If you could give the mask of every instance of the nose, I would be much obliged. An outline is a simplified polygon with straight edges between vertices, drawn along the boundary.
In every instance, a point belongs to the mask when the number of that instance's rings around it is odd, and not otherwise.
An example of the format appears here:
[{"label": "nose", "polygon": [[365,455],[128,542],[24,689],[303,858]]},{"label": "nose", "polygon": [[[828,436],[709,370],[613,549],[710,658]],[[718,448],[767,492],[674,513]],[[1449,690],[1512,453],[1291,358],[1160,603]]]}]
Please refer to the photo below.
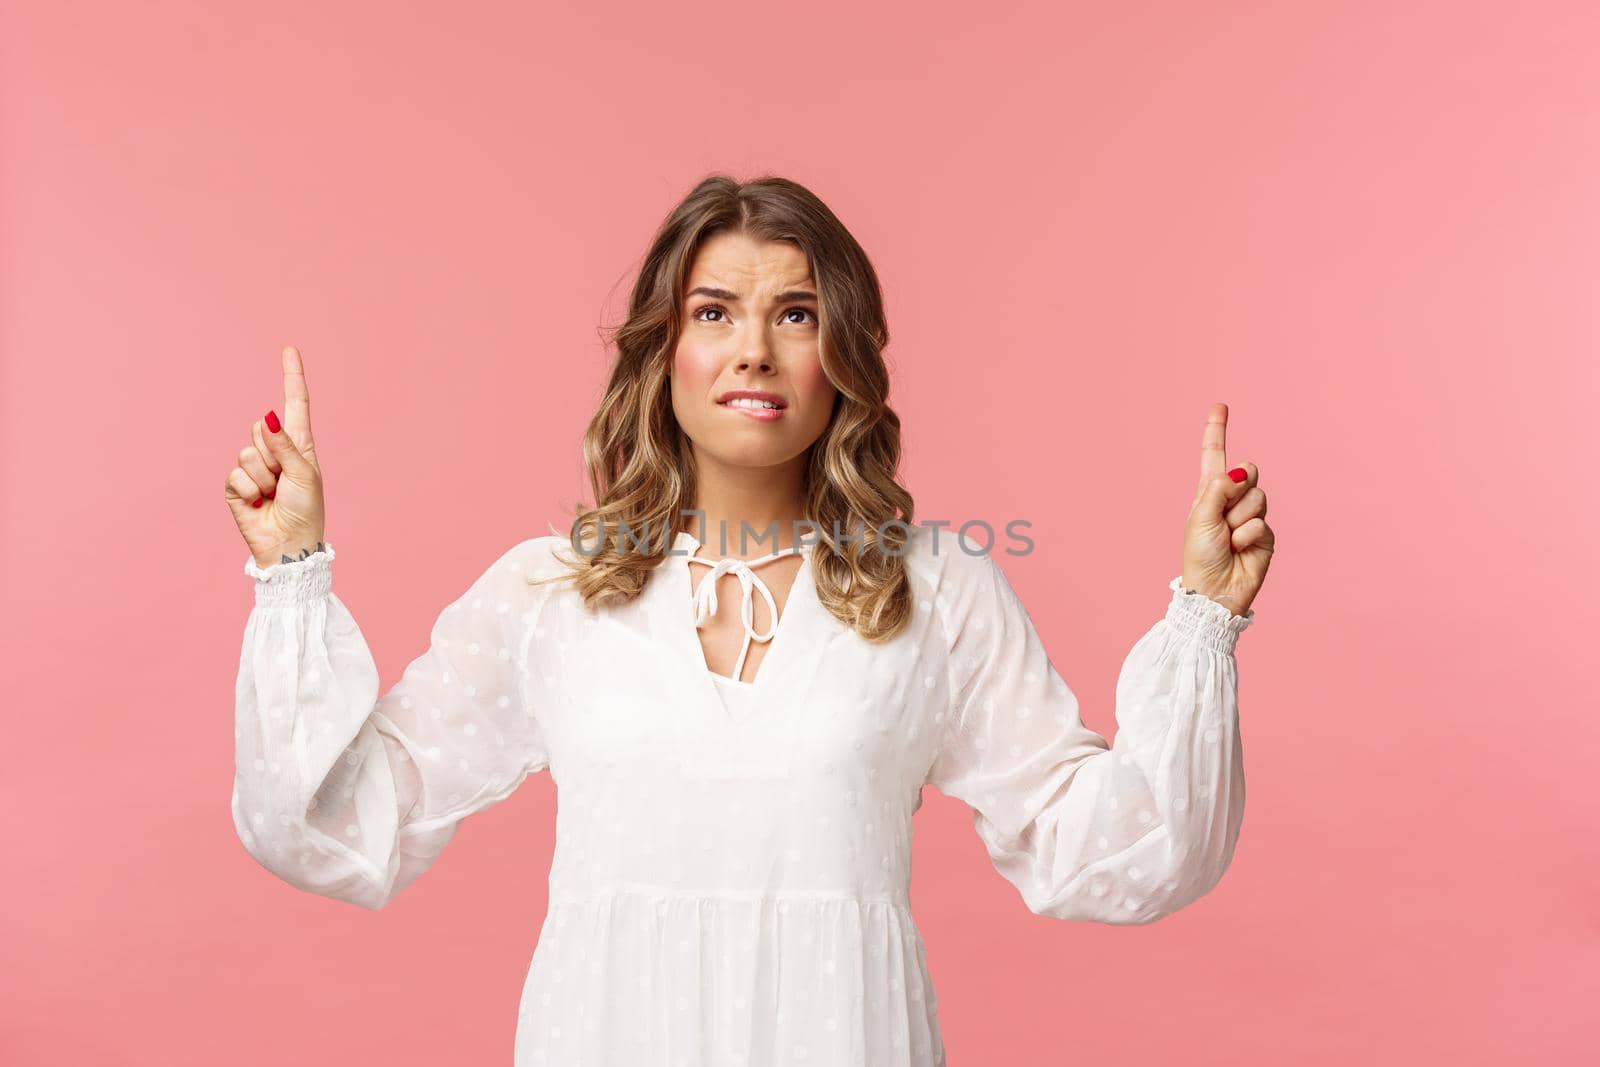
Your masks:
[{"label": "nose", "polygon": [[740,358],[736,364],[736,369],[742,372],[748,371],[753,368],[760,373],[770,373],[776,368],[769,355],[747,355]]},{"label": "nose", "polygon": [[754,369],[760,373],[771,373],[775,368],[775,362],[765,336],[758,333],[755,339],[750,342],[741,353],[736,363],[737,370],[744,372]]}]

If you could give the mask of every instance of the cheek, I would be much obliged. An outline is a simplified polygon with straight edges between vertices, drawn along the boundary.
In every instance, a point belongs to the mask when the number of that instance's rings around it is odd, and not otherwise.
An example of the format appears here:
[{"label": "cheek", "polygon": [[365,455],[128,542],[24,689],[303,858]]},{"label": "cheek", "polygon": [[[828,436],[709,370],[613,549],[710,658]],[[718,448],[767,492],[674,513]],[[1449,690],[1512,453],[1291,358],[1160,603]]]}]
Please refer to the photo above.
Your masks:
[{"label": "cheek", "polygon": [[825,425],[831,416],[835,391],[819,363],[813,363],[798,371],[793,379],[797,391],[808,414],[807,422]]},{"label": "cheek", "polygon": [[685,421],[693,422],[697,416],[698,402],[710,393],[720,364],[711,353],[680,341],[672,360],[671,392],[674,411],[681,423]]},{"label": "cheek", "polygon": [[708,390],[721,366],[721,358],[710,345],[698,344],[681,338],[673,356],[673,376],[685,386]]}]

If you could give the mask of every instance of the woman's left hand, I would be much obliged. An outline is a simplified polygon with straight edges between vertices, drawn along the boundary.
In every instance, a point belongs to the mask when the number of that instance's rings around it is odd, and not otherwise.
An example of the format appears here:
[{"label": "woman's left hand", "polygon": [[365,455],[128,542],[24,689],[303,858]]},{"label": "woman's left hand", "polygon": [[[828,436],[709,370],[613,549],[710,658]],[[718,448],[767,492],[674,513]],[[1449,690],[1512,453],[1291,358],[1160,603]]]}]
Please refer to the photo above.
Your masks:
[{"label": "woman's left hand", "polygon": [[1246,461],[1229,469],[1225,454],[1228,406],[1220,402],[1212,405],[1203,435],[1200,482],[1186,523],[1182,575],[1182,588],[1203,594],[1229,608],[1235,615],[1244,616],[1263,584],[1274,549],[1275,535],[1265,521],[1267,506],[1265,492],[1258,486],[1259,468]]}]

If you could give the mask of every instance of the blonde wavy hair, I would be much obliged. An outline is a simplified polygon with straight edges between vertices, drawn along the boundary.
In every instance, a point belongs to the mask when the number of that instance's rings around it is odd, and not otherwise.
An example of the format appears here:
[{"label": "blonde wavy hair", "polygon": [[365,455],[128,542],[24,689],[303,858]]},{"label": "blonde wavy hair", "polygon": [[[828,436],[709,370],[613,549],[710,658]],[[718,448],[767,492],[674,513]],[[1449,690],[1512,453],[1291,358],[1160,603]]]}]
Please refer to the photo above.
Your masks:
[{"label": "blonde wavy hair", "polygon": [[681,329],[683,294],[697,250],[712,236],[727,231],[795,245],[807,255],[819,298],[821,366],[838,393],[828,427],[811,447],[802,492],[817,541],[812,550],[812,573],[819,600],[831,614],[870,641],[887,641],[902,630],[911,616],[911,590],[904,568],[914,510],[912,496],[896,479],[901,452],[900,419],[887,403],[890,376],[882,354],[889,338],[879,281],[864,251],[831,210],[807,188],[786,178],[767,176],[740,183],[722,174],[701,180],[666,217],[650,244],[631,293],[626,319],[612,336],[616,352],[606,392],[583,437],[583,458],[595,504],[578,506],[569,536],[575,551],[567,573],[530,582],[571,580],[588,607],[636,598],[672,544],[681,515],[694,507],[696,472],[692,449],[672,410],[669,372]]}]

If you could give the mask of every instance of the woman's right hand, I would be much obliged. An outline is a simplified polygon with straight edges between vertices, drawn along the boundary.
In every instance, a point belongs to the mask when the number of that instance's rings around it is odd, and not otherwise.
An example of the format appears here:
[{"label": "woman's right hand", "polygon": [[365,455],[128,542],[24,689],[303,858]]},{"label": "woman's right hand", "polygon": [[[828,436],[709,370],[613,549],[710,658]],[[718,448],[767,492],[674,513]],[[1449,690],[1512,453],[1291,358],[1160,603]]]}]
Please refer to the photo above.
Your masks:
[{"label": "woman's right hand", "polygon": [[318,548],[324,539],[325,517],[322,477],[312,436],[308,395],[300,353],[291,345],[281,352],[284,387],[284,416],[277,431],[270,424],[278,422],[274,411],[253,423],[252,442],[239,451],[238,464],[228,473],[224,495],[247,547],[262,568],[281,562],[285,556],[298,560]]}]

